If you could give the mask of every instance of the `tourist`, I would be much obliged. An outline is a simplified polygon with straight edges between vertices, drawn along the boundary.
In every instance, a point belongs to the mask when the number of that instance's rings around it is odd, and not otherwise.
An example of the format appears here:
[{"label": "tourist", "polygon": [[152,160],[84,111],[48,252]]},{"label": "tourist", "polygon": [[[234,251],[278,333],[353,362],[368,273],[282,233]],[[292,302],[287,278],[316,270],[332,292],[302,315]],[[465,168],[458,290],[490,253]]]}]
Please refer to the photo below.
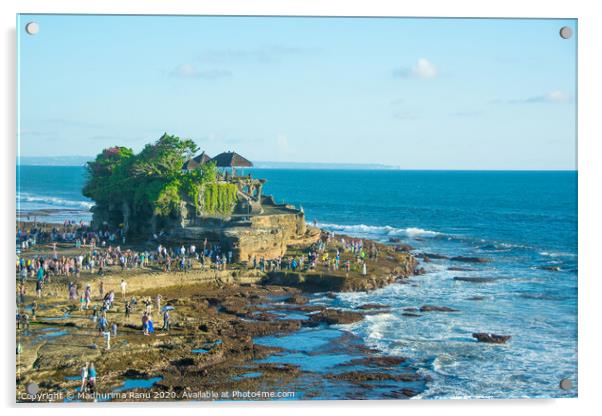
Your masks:
[{"label": "tourist", "polygon": [[142,316],[142,327],[143,333],[146,337],[147,336],[149,335],[148,326],[149,318],[147,314],[147,312],[144,312]]},{"label": "tourist", "polygon": [[150,315],[152,312],[152,302],[150,299],[150,297],[148,297],[144,299],[143,302],[145,306],[145,310],[147,315]]},{"label": "tourist", "polygon": [[113,336],[115,337],[117,336],[117,332],[118,328],[117,324],[114,322],[111,326],[111,331]]},{"label": "tourist", "polygon": [[150,315],[148,316],[147,327],[147,335],[151,333],[154,333],[154,325],[152,320],[152,316]]},{"label": "tourist", "polygon": [[40,279],[36,281],[36,296],[39,298],[43,297],[42,296],[42,291],[43,283],[41,279]]},{"label": "tourist", "polygon": [[163,315],[163,330],[165,331],[169,331],[170,327],[170,315],[168,310],[165,310],[164,314]]},{"label": "tourist", "polygon": [[86,310],[88,310],[90,305],[91,299],[91,289],[90,285],[87,285],[84,293],[85,307]]},{"label": "tourist", "polygon": [[69,282],[69,300],[75,301],[77,298],[77,286],[73,282]]},{"label": "tourist", "polygon": [[38,306],[37,302],[38,301],[34,300],[31,307],[32,313],[32,319],[35,320],[36,318],[36,314]]},{"label": "tourist", "polygon": [[88,382],[87,387],[88,385],[88,391],[92,394],[94,394],[96,390],[96,379],[97,375],[94,363],[91,363],[89,367],[88,374]]},{"label": "tourist", "polygon": [[130,316],[132,307],[130,301],[127,301],[125,305],[125,319],[129,321]]},{"label": "tourist", "polygon": [[26,287],[24,283],[20,283],[19,288],[19,304],[23,305],[25,303]]},{"label": "tourist", "polygon": [[159,294],[157,294],[155,300],[156,310],[159,312],[161,309],[161,304],[162,296]]},{"label": "tourist", "polygon": [[127,283],[124,279],[122,279],[120,284],[122,296],[122,299],[125,299],[126,295],[126,291]]},{"label": "tourist", "polygon": [[89,364],[87,361],[82,368],[80,373],[81,379],[80,392],[84,392],[85,391],[86,385],[88,378],[88,372]]},{"label": "tourist", "polygon": [[17,316],[17,329],[28,330],[29,328],[29,317],[27,314],[23,313],[18,313]]},{"label": "tourist", "polygon": [[106,317],[106,313],[103,312],[103,313],[100,318],[98,323],[99,335],[101,335],[105,332],[107,331],[108,325],[108,321]]},{"label": "tourist", "polygon": [[115,295],[113,290],[112,290],[107,294],[107,298],[108,308],[106,309],[110,309],[112,306],[114,301]]},{"label": "tourist", "polygon": [[367,268],[365,260],[362,264],[362,275],[365,276],[367,275]]}]

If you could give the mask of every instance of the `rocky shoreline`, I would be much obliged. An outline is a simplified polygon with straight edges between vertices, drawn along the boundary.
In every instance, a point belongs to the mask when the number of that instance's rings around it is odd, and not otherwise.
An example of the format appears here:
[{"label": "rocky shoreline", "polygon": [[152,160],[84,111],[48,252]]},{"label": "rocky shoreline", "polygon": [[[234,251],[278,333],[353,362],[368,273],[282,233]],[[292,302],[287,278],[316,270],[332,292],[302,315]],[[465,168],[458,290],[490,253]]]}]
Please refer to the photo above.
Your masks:
[{"label": "rocky shoreline", "polygon": [[[82,286],[90,284],[94,288],[103,280],[104,289],[119,292],[119,283],[123,277],[128,283],[128,295],[140,299],[161,294],[164,305],[173,308],[172,330],[143,337],[140,319],[142,304],[135,308],[130,318],[125,318],[123,300],[117,295],[116,305],[107,314],[108,321],[118,324],[118,335],[112,338],[110,351],[91,318],[91,311],[79,310],[77,302],[67,300],[66,288],[69,278],[54,275],[44,289],[45,295],[40,301],[36,320],[31,321],[28,330],[18,330],[17,339],[22,351],[17,356],[17,401],[28,401],[24,394],[31,383],[36,383],[40,393],[62,392],[65,400],[78,400],[79,371],[84,362],[94,362],[98,370],[98,392],[130,392],[127,397],[112,397],[108,400],[176,400],[197,399],[200,391],[222,392],[288,390],[300,392],[305,399],[320,393],[305,381],[313,375],[302,366],[269,361],[287,348],[270,346],[254,341],[268,337],[280,337],[305,331],[328,331],[331,326],[359,322],[365,315],[388,312],[385,305],[368,305],[356,311],[342,310],[310,303],[308,297],[317,292],[334,297],[336,292],[373,290],[419,273],[418,263],[412,255],[375,242],[379,256],[368,261],[370,272],[365,276],[356,271],[264,272],[235,265],[231,271],[197,270],[166,273],[155,269],[119,271],[114,265],[103,278],[83,272],[78,282]],[[379,388],[380,384],[393,383],[397,389],[383,393],[383,397],[412,397],[427,383],[403,358],[386,356],[364,346],[350,334],[339,331],[347,341],[338,340],[329,347],[343,351],[359,363],[357,368],[335,365],[324,377],[332,382],[350,386],[344,397],[361,399],[366,391]],[[52,246],[40,244],[23,256],[51,256]],[[59,255],[72,255],[76,250],[68,244],[58,246]],[[29,278],[26,284],[28,294],[34,294],[35,279]],[[155,325],[159,327],[160,314],[154,313]],[[33,296],[27,296],[26,305],[32,304]],[[226,399],[209,395],[205,400]],[[290,247],[292,253],[300,248]],[[84,401],[92,398],[80,397]]]}]

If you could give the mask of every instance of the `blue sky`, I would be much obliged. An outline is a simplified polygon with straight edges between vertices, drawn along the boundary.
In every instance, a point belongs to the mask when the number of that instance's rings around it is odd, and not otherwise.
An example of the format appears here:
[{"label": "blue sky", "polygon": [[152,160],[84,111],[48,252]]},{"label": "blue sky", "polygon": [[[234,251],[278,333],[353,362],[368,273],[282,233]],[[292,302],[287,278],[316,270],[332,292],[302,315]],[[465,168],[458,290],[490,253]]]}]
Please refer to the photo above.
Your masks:
[{"label": "blue sky", "polygon": [[[18,22],[19,84],[19,149],[22,156],[94,155],[106,147],[123,144],[139,151],[144,144],[157,139],[164,131],[193,139],[211,155],[232,149],[255,161],[379,163],[410,169],[576,169],[576,36],[566,41],[559,36],[560,26],[571,26],[576,33],[576,20],[518,20],[359,18],[193,17],[21,15]],[[41,30],[33,37],[22,30],[28,21],[38,21]]]}]

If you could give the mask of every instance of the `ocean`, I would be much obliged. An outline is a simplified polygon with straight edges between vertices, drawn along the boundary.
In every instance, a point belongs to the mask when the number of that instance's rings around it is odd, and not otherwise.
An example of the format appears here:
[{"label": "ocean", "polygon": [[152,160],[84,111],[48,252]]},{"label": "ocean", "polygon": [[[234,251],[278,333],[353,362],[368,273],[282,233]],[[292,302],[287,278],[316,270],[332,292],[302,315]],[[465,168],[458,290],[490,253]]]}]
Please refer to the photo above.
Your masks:
[{"label": "ocean", "polygon": [[[448,398],[575,397],[577,385],[577,171],[441,171],[252,169],[253,176],[266,178],[265,194],[273,194],[277,202],[288,202],[304,208],[308,222],[315,222],[324,229],[385,242],[394,237],[422,252],[453,256],[484,257],[489,263],[465,264],[443,259],[422,264],[428,273],[411,279],[412,284],[394,284],[372,292],[339,294],[334,300],[318,295],[311,301],[351,309],[365,303],[382,303],[392,307],[388,313],[371,315],[359,323],[340,326],[336,330],[353,334],[365,344],[389,354],[408,357],[430,381],[418,397],[435,399]],[[23,211],[46,209],[88,210],[93,203],[80,195],[85,173],[82,167],[20,166],[18,170],[17,208]],[[426,304],[451,307],[461,312],[452,314],[431,313],[411,318],[403,315],[403,309]],[[470,336],[474,331],[512,335],[511,341],[504,345],[479,344]],[[453,277],[483,277],[496,279],[483,283],[458,281]],[[68,213],[75,219],[89,220],[90,214],[84,211]],[[561,390],[558,383],[565,378],[573,382],[572,390]],[[62,221],[66,214],[39,219]],[[452,266],[469,268],[462,271],[448,270]]]}]

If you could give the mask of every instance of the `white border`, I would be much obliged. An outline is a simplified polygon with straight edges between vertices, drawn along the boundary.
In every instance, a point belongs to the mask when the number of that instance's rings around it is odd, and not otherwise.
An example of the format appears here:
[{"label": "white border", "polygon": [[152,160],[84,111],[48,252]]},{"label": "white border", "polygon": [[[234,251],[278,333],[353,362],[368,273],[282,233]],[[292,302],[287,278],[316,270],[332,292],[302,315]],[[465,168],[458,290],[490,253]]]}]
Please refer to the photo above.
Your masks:
[{"label": "white border", "polygon": [[[595,7],[597,2],[514,0],[492,2],[471,0],[424,0],[413,2],[374,0],[220,0],[213,1],[199,0],[70,0],[4,0],[0,2],[2,27],[2,111],[3,146],[2,153],[2,188],[1,257],[5,320],[0,392],[10,413],[36,411],[31,408],[14,408],[14,327],[13,268],[15,197],[15,141],[16,133],[15,29],[16,13],[187,14],[288,15],[405,16],[478,17],[541,17],[578,18],[579,36],[579,123],[579,359],[579,399],[539,400],[368,402],[271,403],[183,404],[154,404],[135,409],[128,405],[104,406],[98,411],[122,414],[164,414],[172,406],[180,412],[249,414],[254,415],[277,414],[305,415],[309,412],[323,414],[339,411],[358,415],[374,409],[380,413],[397,414],[401,412],[426,414],[497,415],[519,412],[541,412],[549,415],[586,414],[595,410],[602,373],[599,350],[602,346],[600,316],[601,275],[597,266],[598,239],[601,234],[600,217],[602,210],[598,178],[602,178],[599,141],[602,137],[599,98],[602,94],[600,86],[601,62],[602,20]],[[85,413],[92,411],[90,406],[71,409],[63,407],[37,408],[46,414]]]}]

